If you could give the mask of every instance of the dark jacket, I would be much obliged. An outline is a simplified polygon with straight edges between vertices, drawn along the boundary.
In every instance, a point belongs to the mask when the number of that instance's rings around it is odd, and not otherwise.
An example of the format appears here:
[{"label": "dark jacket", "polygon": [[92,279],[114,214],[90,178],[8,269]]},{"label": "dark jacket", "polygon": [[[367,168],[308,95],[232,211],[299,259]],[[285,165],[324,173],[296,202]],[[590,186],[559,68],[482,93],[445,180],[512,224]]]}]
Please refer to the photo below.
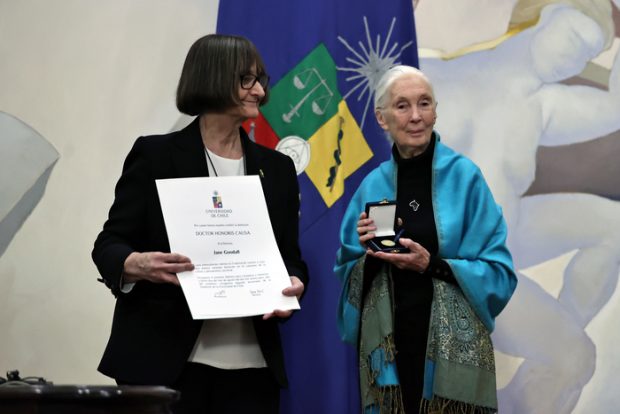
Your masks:
[{"label": "dark jacket", "polygon": [[[208,170],[197,118],[183,130],[164,135],[139,137],[125,160],[122,173],[115,190],[115,199],[104,227],[95,242],[92,257],[105,283],[117,297],[110,338],[99,366],[102,373],[123,382],[150,385],[170,385],[177,379],[195,344],[203,321],[193,320],[180,287],[169,284],[161,284],[139,281],[129,293],[120,293],[120,280],[125,259],[134,251],[142,252],[153,251],[171,252],[155,184],[155,179],[208,176]],[[242,129],[241,137],[245,158],[247,175],[259,175],[276,240],[289,274],[298,276],[306,287],[308,282],[307,268],[301,257],[298,241],[299,190],[294,165],[289,157],[251,142]],[[268,366],[281,386],[287,385],[277,318],[264,321],[257,315],[253,320],[258,341]]]}]

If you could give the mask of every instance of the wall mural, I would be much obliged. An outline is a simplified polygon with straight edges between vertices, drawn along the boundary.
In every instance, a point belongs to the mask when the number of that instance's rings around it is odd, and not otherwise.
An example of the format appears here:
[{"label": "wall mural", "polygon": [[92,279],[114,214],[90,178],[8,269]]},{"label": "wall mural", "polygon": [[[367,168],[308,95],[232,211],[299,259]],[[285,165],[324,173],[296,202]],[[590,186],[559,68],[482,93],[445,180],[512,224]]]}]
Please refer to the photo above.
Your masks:
[{"label": "wall mural", "polygon": [[[618,43],[618,2],[600,1],[502,1],[495,4],[496,14],[511,20],[504,22],[508,30],[492,39],[483,38],[477,43],[459,44],[451,51],[437,49],[449,45],[445,31],[467,30],[470,36],[476,24],[486,25],[472,10],[481,9],[483,1],[467,1],[457,7],[469,8],[469,27],[465,28],[441,22],[440,1],[420,0],[415,11],[418,24],[421,65],[434,83],[438,107],[437,129],[446,143],[474,160],[481,168],[505,214],[509,228],[509,243],[520,277],[516,294],[498,321],[494,339],[497,350],[518,360],[500,394],[500,413],[552,413],[591,412],[608,412],[610,401],[620,402],[605,390],[596,390],[597,398],[579,402],[586,385],[594,379],[612,389],[620,387],[618,376],[606,376],[605,369],[597,369],[604,358],[587,327],[605,307],[616,289],[620,268],[620,173],[617,160],[620,155],[620,52],[611,58],[609,67],[598,65],[594,59],[606,50],[616,51]],[[527,269],[564,256],[567,263],[556,291],[546,288],[545,273],[540,280],[530,276]],[[432,24],[444,32],[433,46]],[[508,369],[498,362],[498,370]]]},{"label": "wall mural", "polygon": [[48,141],[28,125],[16,118],[4,112],[0,112],[0,257],[4,253],[16,233],[43,196],[48,179],[55,164],[59,157],[58,153]]},{"label": "wall mural", "polygon": [[[620,262],[620,102],[620,54],[616,53],[620,40],[620,0],[416,0],[416,20],[421,67],[433,81],[439,106],[437,128],[446,143],[469,156],[481,167],[499,203],[503,206],[510,230],[510,245],[521,278],[514,298],[498,320],[494,340],[497,348],[501,414],[613,412],[620,404],[616,391],[620,386],[620,362],[616,350],[620,335],[615,328],[620,314],[620,293],[617,288]],[[0,111],[0,257],[40,200],[59,155],[46,139],[16,117]],[[23,349],[24,337],[13,332],[12,349]],[[38,312],[32,320],[23,318],[8,326],[22,327],[39,319]],[[78,373],[86,377],[95,362],[88,360]],[[27,361],[32,357],[13,350],[10,356]],[[103,307],[88,317],[86,326],[92,326],[91,317],[109,309]],[[189,120],[182,116],[172,130],[184,126]],[[45,367],[58,375],[59,367]],[[28,339],[28,345],[41,342]]]}]

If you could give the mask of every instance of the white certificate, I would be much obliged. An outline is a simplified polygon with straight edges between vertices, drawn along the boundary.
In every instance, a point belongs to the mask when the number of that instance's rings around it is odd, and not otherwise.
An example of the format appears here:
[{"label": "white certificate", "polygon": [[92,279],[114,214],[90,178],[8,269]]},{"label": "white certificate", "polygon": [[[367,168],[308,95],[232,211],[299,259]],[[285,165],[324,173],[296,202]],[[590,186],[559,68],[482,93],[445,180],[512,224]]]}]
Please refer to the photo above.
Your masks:
[{"label": "white certificate", "polygon": [[156,180],[156,183],[171,250],[189,257],[195,266],[195,270],[178,274],[182,289],[194,319],[238,317],[264,314],[277,310],[300,309],[296,298],[282,295],[282,290],[292,284],[276,243],[260,181],[258,176],[227,176],[223,177],[202,177]]}]

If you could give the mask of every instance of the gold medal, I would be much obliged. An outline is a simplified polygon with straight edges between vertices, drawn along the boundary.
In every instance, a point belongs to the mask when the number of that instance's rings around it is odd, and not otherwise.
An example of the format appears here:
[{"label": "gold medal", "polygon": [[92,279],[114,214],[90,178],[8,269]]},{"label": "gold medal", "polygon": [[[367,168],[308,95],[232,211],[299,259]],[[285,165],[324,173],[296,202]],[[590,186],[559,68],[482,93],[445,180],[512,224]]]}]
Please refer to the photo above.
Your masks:
[{"label": "gold medal", "polygon": [[395,242],[391,240],[386,240],[388,239],[381,241],[381,244],[387,247],[391,247],[395,246]]}]

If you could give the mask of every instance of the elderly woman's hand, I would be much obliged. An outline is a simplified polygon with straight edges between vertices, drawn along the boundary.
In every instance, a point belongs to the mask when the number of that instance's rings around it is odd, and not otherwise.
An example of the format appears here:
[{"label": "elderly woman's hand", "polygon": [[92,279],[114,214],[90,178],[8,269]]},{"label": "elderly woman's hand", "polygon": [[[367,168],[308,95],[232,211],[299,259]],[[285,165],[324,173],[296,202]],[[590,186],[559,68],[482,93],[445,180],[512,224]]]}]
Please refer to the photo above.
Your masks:
[{"label": "elderly woman's hand", "polygon": [[146,280],[155,283],[171,283],[177,285],[181,285],[176,274],[181,272],[194,270],[194,266],[189,258],[180,254],[174,253],[150,252],[138,253],[140,252],[133,252],[127,258],[124,263],[123,282],[128,283],[132,283],[141,280]]},{"label": "elderly woman's hand", "polygon": [[427,270],[430,263],[430,254],[424,247],[410,239],[406,238],[400,238],[399,243],[403,246],[409,249],[409,253],[394,253],[376,252],[368,251],[369,255],[385,261],[392,264],[400,269],[410,270],[421,273]]},{"label": "elderly woman's hand", "polygon": [[[304,291],[305,287],[302,281],[296,276],[290,276],[291,286],[284,289],[281,293],[285,296],[296,296],[298,301],[299,301]],[[286,318],[292,315],[293,310],[275,310],[267,314],[263,315],[263,320],[269,319],[275,316],[275,317]]]},{"label": "elderly woman's hand", "polygon": [[373,219],[368,218],[366,212],[361,212],[357,225],[357,232],[359,236],[359,242],[363,247],[367,247],[366,242],[374,237],[374,233],[373,233],[376,229]]}]

